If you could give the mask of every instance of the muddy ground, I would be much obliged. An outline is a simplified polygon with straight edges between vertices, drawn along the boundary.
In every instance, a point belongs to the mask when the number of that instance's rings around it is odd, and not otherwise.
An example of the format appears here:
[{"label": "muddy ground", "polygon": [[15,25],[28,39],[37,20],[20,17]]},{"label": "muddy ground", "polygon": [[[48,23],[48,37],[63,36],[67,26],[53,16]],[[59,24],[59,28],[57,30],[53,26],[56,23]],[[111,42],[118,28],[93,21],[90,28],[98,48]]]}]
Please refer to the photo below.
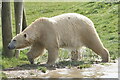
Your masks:
[{"label": "muddy ground", "polygon": [[[39,66],[43,66],[41,65],[36,65],[38,64],[34,65],[26,64],[13,68],[5,69],[2,71],[1,72],[8,78],[14,78],[18,79],[25,78],[41,78],[45,79],[52,78],[69,78],[69,80],[73,78],[118,78],[118,61],[117,59],[114,63],[98,64],[100,63],[96,64],[92,64],[92,66],[88,68],[83,68],[81,69],[74,66],[75,67],[63,67],[65,68],[61,67],[47,68],[45,71],[41,69],[42,70],[38,69]],[[120,61],[120,58],[119,59]]]}]

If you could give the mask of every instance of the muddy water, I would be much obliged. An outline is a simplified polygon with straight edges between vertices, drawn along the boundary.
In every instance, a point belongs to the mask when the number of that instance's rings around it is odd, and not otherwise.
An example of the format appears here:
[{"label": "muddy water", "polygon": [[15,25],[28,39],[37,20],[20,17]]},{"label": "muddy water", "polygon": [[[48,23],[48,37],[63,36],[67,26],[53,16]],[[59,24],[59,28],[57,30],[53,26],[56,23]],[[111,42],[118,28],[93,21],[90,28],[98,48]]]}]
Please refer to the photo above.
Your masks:
[{"label": "muddy water", "polygon": [[70,69],[60,69],[51,71],[46,74],[40,77],[53,78],[62,78],[60,77],[65,78],[118,78],[118,64],[116,63],[112,63],[105,66],[97,64],[92,66],[94,67],[83,69],[72,68]]},{"label": "muddy water", "polygon": [[44,73],[37,69],[27,70],[22,70],[6,71],[1,71],[6,74],[8,78],[118,78],[118,61],[115,63],[109,63],[105,65],[98,64],[94,64],[92,67],[83,69],[77,69],[76,67],[70,68],[71,69],[65,68],[52,70],[48,70],[46,71],[48,72]]}]

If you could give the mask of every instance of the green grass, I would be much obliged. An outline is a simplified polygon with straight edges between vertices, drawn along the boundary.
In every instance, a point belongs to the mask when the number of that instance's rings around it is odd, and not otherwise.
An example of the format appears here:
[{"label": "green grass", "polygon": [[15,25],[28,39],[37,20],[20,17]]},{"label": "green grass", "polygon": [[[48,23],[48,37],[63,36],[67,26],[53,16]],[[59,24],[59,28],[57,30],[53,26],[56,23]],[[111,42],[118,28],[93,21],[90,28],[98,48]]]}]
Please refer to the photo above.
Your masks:
[{"label": "green grass", "polygon": [[7,75],[5,73],[1,72],[0,74],[0,78],[2,78],[2,80],[7,80]]},{"label": "green grass", "polygon": [[47,69],[46,67],[38,67],[38,70],[40,70],[44,73],[46,73]]},{"label": "green grass", "polygon": [[[15,58],[7,58],[3,57],[1,61],[0,59],[0,63],[2,63],[2,65],[0,67],[2,67],[2,69],[13,67],[15,67],[22,64],[28,64],[30,62],[26,61],[28,60],[23,57],[21,59],[21,55],[19,59]],[[24,56],[25,56],[25,55],[24,54]]]},{"label": "green grass", "polygon": [[79,65],[77,68],[79,69],[88,68],[92,66],[91,64],[82,64],[84,65]]},{"label": "green grass", "polygon": [[[25,2],[24,5],[26,12],[27,21],[28,25],[36,19],[40,17],[50,17],[58,15],[64,13],[79,13],[84,15],[91,19],[94,23],[96,29],[105,47],[109,50],[111,57],[111,59],[115,59],[118,58],[118,23],[118,4],[113,3],[95,2],[70,2],[66,3],[62,2],[58,3],[48,3],[40,2],[42,3],[37,2],[33,3]],[[3,55],[3,59],[1,60],[0,61],[1,64],[0,64],[3,68],[14,67],[18,65],[20,65],[24,64],[29,63],[25,54],[28,51],[26,50],[25,50],[21,52],[20,57],[19,59],[13,58],[12,59],[6,58]],[[96,56],[92,51],[88,49],[86,53],[85,54],[89,55],[83,59],[85,60],[94,60],[99,57]],[[59,57],[60,61],[63,61],[64,59],[68,59],[70,55],[66,50],[61,50],[60,48],[60,53]],[[39,63],[43,62],[47,60],[47,54],[45,54],[37,60],[35,61],[41,62]],[[2,52],[2,42],[1,29],[0,32],[0,52]],[[13,22],[12,21],[13,27],[13,35],[15,35],[15,28],[14,30],[15,25],[14,20],[14,16],[12,16]],[[12,12],[14,8],[12,6]],[[13,2],[11,5],[13,6]],[[14,14],[14,12],[11,13]]]}]

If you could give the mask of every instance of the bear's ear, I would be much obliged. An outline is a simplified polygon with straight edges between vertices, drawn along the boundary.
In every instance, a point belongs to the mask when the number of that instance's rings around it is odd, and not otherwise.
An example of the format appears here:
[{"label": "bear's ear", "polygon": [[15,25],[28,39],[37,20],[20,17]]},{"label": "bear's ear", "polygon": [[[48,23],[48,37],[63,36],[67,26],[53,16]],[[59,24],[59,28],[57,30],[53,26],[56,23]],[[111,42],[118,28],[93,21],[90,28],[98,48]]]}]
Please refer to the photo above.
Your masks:
[{"label": "bear's ear", "polygon": [[24,34],[25,39],[27,36],[27,34]]}]

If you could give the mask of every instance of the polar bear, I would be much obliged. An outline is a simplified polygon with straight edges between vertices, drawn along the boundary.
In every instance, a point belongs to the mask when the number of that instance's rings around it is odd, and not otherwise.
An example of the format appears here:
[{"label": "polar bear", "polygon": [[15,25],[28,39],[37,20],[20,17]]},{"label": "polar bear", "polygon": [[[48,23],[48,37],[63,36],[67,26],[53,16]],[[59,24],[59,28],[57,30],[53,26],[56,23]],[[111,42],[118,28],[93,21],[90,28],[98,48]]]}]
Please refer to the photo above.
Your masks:
[{"label": "polar bear", "polygon": [[47,64],[49,65],[53,65],[58,57],[58,52],[59,48],[66,48],[74,50],[77,50],[84,46],[91,49],[97,54],[100,56],[101,56],[103,62],[108,62],[109,60],[109,54],[108,50],[104,47],[94,27],[94,26],[93,22],[88,18],[80,14],[74,13],[66,13],[64,14],[49,18],[43,17],[44,18],[40,18],[31,23],[24,31],[14,37],[11,41],[8,46],[9,49],[19,49],[24,48],[30,46],[32,46],[27,54],[28,58],[32,65],[34,63],[34,59],[43,54],[44,49],[47,49],[48,51],[48,59]]}]

